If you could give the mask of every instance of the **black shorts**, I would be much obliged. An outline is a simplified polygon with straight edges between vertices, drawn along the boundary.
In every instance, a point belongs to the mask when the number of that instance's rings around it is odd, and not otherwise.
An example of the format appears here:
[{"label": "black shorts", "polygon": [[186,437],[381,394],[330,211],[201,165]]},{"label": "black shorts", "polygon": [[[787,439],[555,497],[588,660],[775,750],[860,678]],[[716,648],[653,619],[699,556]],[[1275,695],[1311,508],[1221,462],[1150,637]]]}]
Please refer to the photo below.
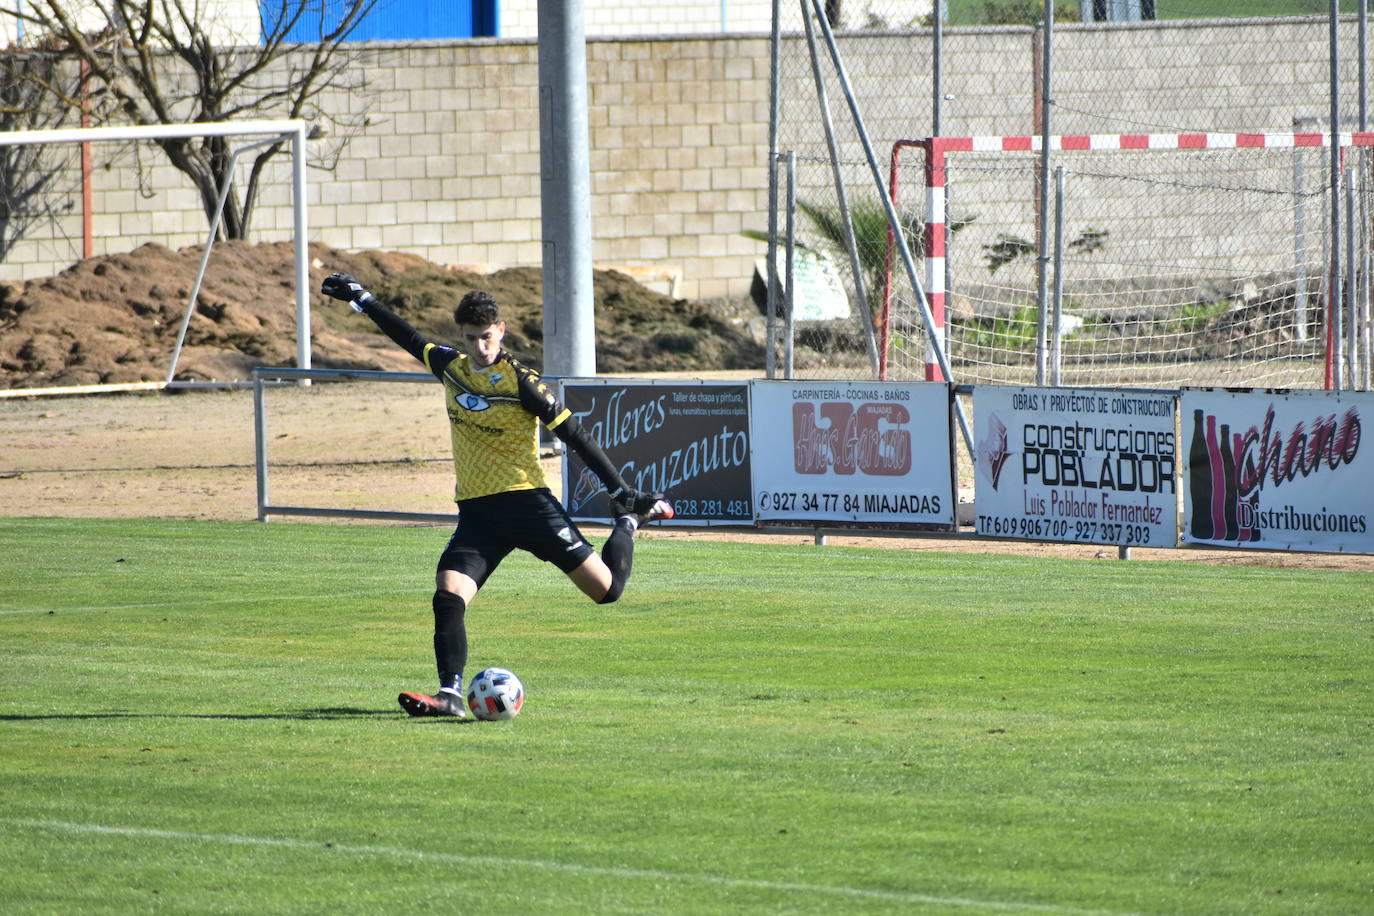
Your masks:
[{"label": "black shorts", "polygon": [[438,562],[438,569],[464,573],[481,586],[504,558],[514,549],[523,549],[569,574],[595,552],[548,488],[500,493],[458,502],[459,522]]}]

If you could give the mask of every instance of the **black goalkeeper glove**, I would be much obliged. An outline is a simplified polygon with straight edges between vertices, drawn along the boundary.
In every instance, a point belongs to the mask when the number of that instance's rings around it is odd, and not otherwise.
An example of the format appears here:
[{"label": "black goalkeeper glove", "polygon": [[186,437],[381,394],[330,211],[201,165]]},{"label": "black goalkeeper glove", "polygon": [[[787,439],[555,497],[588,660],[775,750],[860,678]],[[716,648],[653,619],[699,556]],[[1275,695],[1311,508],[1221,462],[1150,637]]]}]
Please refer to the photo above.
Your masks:
[{"label": "black goalkeeper glove", "polygon": [[375,301],[375,297],[356,280],[352,275],[341,273],[335,273],[325,278],[320,289],[324,295],[347,302],[357,312],[362,312],[365,304],[371,301]]},{"label": "black goalkeeper glove", "polygon": [[630,488],[626,488],[611,495],[612,502],[633,513],[642,515],[648,513],[658,501],[664,498],[663,493],[648,493]]}]

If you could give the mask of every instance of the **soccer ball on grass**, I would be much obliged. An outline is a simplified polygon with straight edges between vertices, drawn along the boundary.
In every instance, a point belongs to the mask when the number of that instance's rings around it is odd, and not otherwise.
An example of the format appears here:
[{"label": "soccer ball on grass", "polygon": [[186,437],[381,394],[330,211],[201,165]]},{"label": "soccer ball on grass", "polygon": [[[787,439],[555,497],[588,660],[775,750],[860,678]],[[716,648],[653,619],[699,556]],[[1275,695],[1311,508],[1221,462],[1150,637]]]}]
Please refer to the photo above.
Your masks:
[{"label": "soccer ball on grass", "polygon": [[490,667],[480,672],[470,681],[466,694],[467,703],[476,718],[483,720],[501,720],[514,718],[522,708],[524,700],[524,691],[522,683],[514,673],[507,669],[496,667]]}]

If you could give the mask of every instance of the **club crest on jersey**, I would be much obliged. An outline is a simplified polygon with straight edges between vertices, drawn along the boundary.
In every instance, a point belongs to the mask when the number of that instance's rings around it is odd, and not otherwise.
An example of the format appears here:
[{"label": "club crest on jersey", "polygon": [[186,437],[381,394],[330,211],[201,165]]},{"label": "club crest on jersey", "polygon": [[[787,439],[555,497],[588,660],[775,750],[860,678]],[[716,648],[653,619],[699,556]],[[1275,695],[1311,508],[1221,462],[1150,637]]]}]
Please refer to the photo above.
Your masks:
[{"label": "club crest on jersey", "polygon": [[474,393],[470,392],[463,392],[455,395],[454,400],[459,406],[468,411],[477,412],[483,411],[487,409],[491,406],[489,401]]},{"label": "club crest on jersey", "polygon": [[488,377],[491,383],[495,384],[500,382],[504,377],[503,373],[496,372],[492,372],[494,373],[489,373]]}]

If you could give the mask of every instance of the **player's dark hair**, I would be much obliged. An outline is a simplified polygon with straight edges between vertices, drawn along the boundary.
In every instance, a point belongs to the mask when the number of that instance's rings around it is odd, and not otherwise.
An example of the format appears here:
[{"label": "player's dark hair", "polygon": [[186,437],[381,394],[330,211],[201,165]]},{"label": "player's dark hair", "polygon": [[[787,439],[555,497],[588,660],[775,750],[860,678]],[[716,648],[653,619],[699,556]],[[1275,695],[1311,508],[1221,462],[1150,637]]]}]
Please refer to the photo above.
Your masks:
[{"label": "player's dark hair", "polygon": [[498,303],[489,292],[482,290],[474,290],[466,294],[454,310],[454,322],[460,326],[476,326],[485,327],[496,323],[500,320]]}]

